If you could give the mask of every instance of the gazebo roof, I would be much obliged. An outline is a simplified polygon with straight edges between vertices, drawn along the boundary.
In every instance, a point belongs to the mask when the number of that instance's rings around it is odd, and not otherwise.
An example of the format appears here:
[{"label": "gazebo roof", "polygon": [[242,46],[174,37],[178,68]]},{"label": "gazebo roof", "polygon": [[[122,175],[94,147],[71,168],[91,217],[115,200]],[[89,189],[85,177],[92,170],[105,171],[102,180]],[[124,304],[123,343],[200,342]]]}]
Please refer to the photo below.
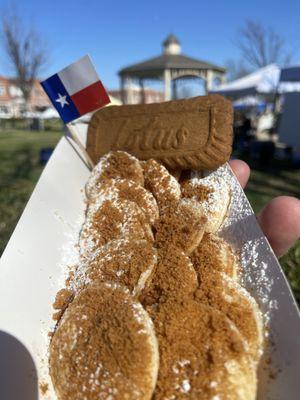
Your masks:
[{"label": "gazebo roof", "polygon": [[[180,70],[184,69],[187,70],[211,70],[216,72],[225,73],[227,69],[216,65],[181,54],[170,54],[164,53],[158,56],[124,68],[119,71],[119,76],[128,76],[140,78],[156,78],[162,75],[165,69],[177,70],[176,69]],[[178,39],[173,35],[169,35],[163,43],[164,47],[171,44],[179,44]]]},{"label": "gazebo roof", "polygon": [[143,62],[132,65],[124,68],[119,71],[119,76],[130,75],[140,77],[151,76],[155,77],[162,74],[165,69],[189,69],[193,70],[197,69],[202,70],[208,70],[208,69],[219,72],[226,72],[226,69],[210,63],[192,58],[181,54],[176,55],[172,54],[163,54],[161,55],[150,59]]}]

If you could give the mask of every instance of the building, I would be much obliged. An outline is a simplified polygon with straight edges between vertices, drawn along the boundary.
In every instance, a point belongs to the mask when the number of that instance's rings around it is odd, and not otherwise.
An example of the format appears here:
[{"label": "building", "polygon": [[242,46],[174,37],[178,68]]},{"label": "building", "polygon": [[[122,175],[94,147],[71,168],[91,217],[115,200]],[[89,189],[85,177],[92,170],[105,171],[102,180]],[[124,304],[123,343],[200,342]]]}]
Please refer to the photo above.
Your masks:
[{"label": "building", "polygon": [[9,80],[1,76],[0,77],[0,115],[2,118],[6,116],[11,117],[13,114],[12,108],[12,104],[10,90],[10,85]]},{"label": "building", "polygon": [[[18,87],[15,79],[0,76],[0,118],[10,118],[14,117],[17,118],[22,116],[26,110],[25,106],[25,102],[21,91]],[[27,110],[32,111],[40,111],[48,108],[51,104],[47,96],[43,90],[38,80],[35,80],[33,86],[27,107]]]},{"label": "building", "polygon": [[120,83],[120,90],[122,94],[123,103],[133,103],[132,88],[137,84],[139,85],[141,94],[141,103],[146,103],[146,96],[145,81],[162,81],[164,84],[164,100],[177,99],[177,81],[184,79],[204,79],[206,92],[212,89],[214,80],[224,81],[226,70],[222,67],[200,60],[183,55],[181,51],[181,45],[178,39],[173,35],[169,35],[162,44],[163,51],[161,55],[124,68],[119,71]]}]

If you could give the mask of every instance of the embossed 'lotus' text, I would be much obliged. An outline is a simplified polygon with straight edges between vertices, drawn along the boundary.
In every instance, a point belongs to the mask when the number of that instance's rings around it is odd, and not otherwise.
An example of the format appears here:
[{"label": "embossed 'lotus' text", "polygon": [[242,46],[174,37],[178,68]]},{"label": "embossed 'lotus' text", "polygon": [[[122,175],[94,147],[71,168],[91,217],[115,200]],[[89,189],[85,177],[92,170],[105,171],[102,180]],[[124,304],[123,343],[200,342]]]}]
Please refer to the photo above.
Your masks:
[{"label": "embossed 'lotus' text", "polygon": [[114,147],[117,149],[137,149],[142,151],[153,150],[171,150],[181,148],[185,143],[190,133],[188,129],[183,125],[177,129],[172,127],[167,127],[154,116],[144,127],[127,130],[130,125],[126,119],[120,127],[117,137],[116,143]]}]

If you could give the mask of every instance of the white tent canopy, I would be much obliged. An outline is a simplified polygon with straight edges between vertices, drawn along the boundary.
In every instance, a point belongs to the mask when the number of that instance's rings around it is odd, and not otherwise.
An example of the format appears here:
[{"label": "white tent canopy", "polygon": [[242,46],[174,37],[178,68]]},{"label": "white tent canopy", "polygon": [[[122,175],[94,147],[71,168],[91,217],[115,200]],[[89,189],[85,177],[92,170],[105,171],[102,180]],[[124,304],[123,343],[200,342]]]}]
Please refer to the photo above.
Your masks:
[{"label": "white tent canopy", "polygon": [[231,82],[223,84],[217,87],[212,93],[217,93],[237,99],[243,97],[260,93],[270,93],[275,92],[279,79],[280,72],[280,68],[275,64],[271,64],[254,72],[246,76]]},{"label": "white tent canopy", "polygon": [[277,64],[271,64],[239,79],[219,86],[210,93],[216,93],[236,99],[251,95],[261,94],[264,95],[278,92],[285,92],[300,91],[300,83],[281,83],[279,87],[281,70]]}]

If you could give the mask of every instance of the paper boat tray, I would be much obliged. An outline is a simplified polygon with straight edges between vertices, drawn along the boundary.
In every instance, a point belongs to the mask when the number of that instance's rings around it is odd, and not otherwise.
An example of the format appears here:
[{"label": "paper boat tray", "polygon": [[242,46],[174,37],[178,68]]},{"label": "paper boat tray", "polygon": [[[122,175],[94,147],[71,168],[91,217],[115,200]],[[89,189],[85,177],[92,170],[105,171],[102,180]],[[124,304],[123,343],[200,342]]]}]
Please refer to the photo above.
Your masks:
[{"label": "paper boat tray", "polygon": [[[90,172],[83,161],[66,140],[62,138],[47,165],[29,201],[0,261],[0,400],[17,400],[56,399],[48,374],[47,360],[48,340],[47,334],[53,325],[52,316],[52,304],[56,293],[63,283],[63,266],[72,261],[70,250],[78,234],[83,218],[85,206],[83,189]],[[233,197],[229,215],[221,231],[221,235],[237,249],[241,250],[243,280],[246,287],[259,303],[265,317],[269,322],[270,341],[259,372],[258,400],[295,400],[300,398],[300,320],[297,306],[275,256],[257,223],[252,210],[242,190],[228,166],[224,166],[211,173],[221,175],[231,183]]]}]

